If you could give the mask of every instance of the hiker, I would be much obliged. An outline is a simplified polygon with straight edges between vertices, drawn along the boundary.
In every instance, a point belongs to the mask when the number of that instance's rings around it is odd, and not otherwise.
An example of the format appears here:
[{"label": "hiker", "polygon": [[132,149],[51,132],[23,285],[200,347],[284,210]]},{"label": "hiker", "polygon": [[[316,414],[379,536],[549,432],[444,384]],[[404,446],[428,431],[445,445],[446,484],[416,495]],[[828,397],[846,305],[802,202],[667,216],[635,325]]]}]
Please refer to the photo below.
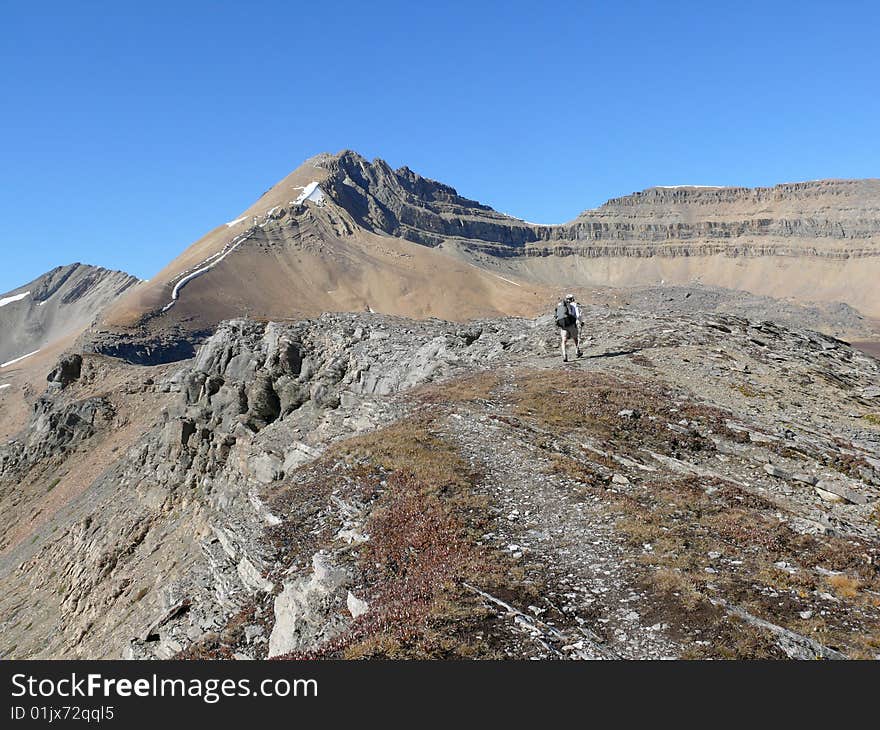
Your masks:
[{"label": "hiker", "polygon": [[579,324],[584,322],[573,294],[567,294],[557,303],[555,313],[556,324],[560,332],[562,358],[564,362],[568,362],[567,351],[567,343],[570,338],[574,342],[578,359],[583,356],[579,343]]}]

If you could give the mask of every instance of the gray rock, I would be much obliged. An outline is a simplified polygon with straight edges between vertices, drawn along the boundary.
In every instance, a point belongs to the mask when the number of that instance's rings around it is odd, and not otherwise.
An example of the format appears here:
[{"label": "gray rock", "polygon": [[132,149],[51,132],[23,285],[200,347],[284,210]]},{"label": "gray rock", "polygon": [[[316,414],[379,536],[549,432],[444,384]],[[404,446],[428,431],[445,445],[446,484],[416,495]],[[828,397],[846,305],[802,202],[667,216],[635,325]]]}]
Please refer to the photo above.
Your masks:
[{"label": "gray rock", "polygon": [[70,354],[61,358],[57,365],[49,374],[47,378],[48,382],[56,384],[61,388],[65,388],[80,378],[82,366],[82,356],[79,354]]},{"label": "gray rock", "polygon": [[277,456],[268,452],[263,452],[247,458],[248,473],[257,481],[263,484],[267,484],[281,478],[284,473],[284,462]]},{"label": "gray rock", "polygon": [[274,603],[275,623],[269,638],[268,658],[306,649],[339,634],[346,624],[338,613],[338,607],[344,600],[341,590],[349,580],[347,572],[329,564],[325,556],[318,553],[313,556],[313,569],[311,575],[285,583],[282,593],[277,596]]},{"label": "gray rock", "polygon": [[767,474],[776,478],[787,480],[793,480],[793,474],[770,463],[765,463],[763,469]]},{"label": "gray rock", "polygon": [[848,502],[854,504],[867,504],[869,500],[866,496],[850,489],[844,484],[838,481],[827,479],[823,479],[818,481],[814,487],[819,496],[828,501],[837,502]]},{"label": "gray rock", "polygon": [[261,427],[267,425],[277,419],[281,412],[281,404],[278,395],[274,390],[272,377],[270,373],[262,372],[257,375],[247,393],[247,398],[249,406],[248,415],[250,422]]},{"label": "gray rock", "polygon": [[369,611],[369,606],[367,602],[358,598],[350,591],[347,592],[346,605],[353,619],[355,619]]},{"label": "gray rock", "polygon": [[270,581],[266,579],[247,557],[243,557],[237,566],[237,570],[243,584],[249,591],[271,593],[274,589],[274,584]]}]

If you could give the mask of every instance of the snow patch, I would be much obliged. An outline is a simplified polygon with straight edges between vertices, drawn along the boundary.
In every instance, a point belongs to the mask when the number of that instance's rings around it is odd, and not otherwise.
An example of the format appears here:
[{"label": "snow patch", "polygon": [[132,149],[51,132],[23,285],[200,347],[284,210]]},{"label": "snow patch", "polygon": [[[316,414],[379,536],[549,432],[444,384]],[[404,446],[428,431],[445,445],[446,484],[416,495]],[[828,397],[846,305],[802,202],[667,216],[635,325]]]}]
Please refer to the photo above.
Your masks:
[{"label": "snow patch", "polygon": [[308,200],[319,204],[323,203],[325,196],[317,181],[313,181],[303,188],[303,191],[294,202],[294,204],[301,204]]},{"label": "snow patch", "polygon": [[242,216],[242,217],[226,223],[225,226],[228,227],[232,227],[240,223],[245,220],[248,216]]},{"label": "snow patch", "polygon": [[178,279],[173,288],[171,301],[166,304],[161,311],[166,312],[173,306],[179,298],[181,290],[191,281],[205,273],[218,264],[242,243],[250,237],[251,233],[247,232],[234,238],[219,252],[207,258],[193,270],[188,273],[186,272]]},{"label": "snow patch", "polygon": [[8,366],[12,365],[32,356],[38,353],[41,350],[37,350],[32,352],[1,364],[0,363],[0,368],[4,368]]},{"label": "snow patch", "polygon": [[493,275],[502,280],[517,286],[521,286],[520,284],[516,282],[496,274],[493,274]]},{"label": "snow patch", "polygon": [[480,272],[485,274],[489,274],[499,279],[517,286],[521,286],[521,284],[494,273],[486,270],[470,262],[465,262],[469,265],[476,269]]},{"label": "snow patch", "polygon": [[0,390],[2,390],[11,387],[11,384],[7,383],[5,384],[0,384]]},{"label": "snow patch", "polygon": [[0,308],[14,302],[19,301],[30,295],[30,290],[22,293],[8,297],[0,299]]}]

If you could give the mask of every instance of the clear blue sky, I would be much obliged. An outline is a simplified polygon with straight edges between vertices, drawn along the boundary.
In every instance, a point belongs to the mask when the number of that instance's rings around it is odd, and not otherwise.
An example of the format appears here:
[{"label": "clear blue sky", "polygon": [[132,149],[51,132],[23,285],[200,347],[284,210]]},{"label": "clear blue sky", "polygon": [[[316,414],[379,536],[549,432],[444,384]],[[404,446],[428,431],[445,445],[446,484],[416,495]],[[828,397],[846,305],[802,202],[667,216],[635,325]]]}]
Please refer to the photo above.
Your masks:
[{"label": "clear blue sky", "polygon": [[534,222],[562,222],[608,198],[658,184],[765,184],[819,177],[880,177],[880,62],[876,47],[880,13],[877,2],[573,2],[269,2],[263,1],[39,2],[0,0],[3,39],[0,48],[3,107],[0,117],[0,251],[0,293],[21,285],[53,266],[77,260],[122,269],[147,279],[202,233],[231,218],[306,158],[319,152],[351,148],[453,185],[463,194]]}]

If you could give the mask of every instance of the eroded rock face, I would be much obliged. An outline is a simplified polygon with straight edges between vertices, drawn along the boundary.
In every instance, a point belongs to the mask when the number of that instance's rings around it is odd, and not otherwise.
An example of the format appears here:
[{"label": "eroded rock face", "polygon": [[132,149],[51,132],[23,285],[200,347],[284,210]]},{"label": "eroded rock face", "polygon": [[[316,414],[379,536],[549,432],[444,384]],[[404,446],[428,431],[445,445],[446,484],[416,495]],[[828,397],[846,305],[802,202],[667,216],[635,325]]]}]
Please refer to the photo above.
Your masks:
[{"label": "eroded rock face", "polygon": [[176,362],[194,357],[198,345],[209,336],[210,332],[205,330],[185,331],[177,326],[158,331],[149,331],[145,328],[137,328],[123,334],[111,331],[90,329],[82,335],[78,344],[84,352],[96,353],[124,360],[134,364],[149,365]]},{"label": "eroded rock face", "polygon": [[378,159],[370,162],[354,152],[347,152],[324,161],[323,166],[331,172],[331,177],[324,183],[333,198],[367,229],[402,237],[429,246],[439,245],[444,238],[451,236],[498,243],[516,247],[540,239],[541,234],[527,224],[499,213],[487,206],[460,196],[454,188],[418,175],[405,167],[393,171],[385,161]]},{"label": "eroded rock face", "polygon": [[62,357],[57,366],[51,371],[47,377],[48,383],[56,385],[63,389],[80,378],[82,366],[82,355],[75,353]]},{"label": "eroded rock face", "polygon": [[100,431],[109,428],[113,421],[114,409],[106,397],[95,397],[70,403],[56,404],[50,397],[43,397],[36,402],[30,425],[21,438],[0,445],[0,479],[11,479],[38,464],[63,454],[69,447],[86,441]]},{"label": "eroded rock face", "polygon": [[722,252],[756,255],[799,253],[812,256],[876,255],[880,228],[880,180],[825,180],[755,188],[680,186],[654,188],[611,200],[562,225],[544,226],[505,216],[478,202],[460,196],[453,187],[422,177],[406,167],[394,170],[380,158],[371,162],[351,151],[327,159],[322,165],[332,173],[324,184],[335,201],[355,216],[362,226],[434,247],[450,237],[461,241],[464,246],[500,257],[562,255],[599,256],[706,255]]}]

